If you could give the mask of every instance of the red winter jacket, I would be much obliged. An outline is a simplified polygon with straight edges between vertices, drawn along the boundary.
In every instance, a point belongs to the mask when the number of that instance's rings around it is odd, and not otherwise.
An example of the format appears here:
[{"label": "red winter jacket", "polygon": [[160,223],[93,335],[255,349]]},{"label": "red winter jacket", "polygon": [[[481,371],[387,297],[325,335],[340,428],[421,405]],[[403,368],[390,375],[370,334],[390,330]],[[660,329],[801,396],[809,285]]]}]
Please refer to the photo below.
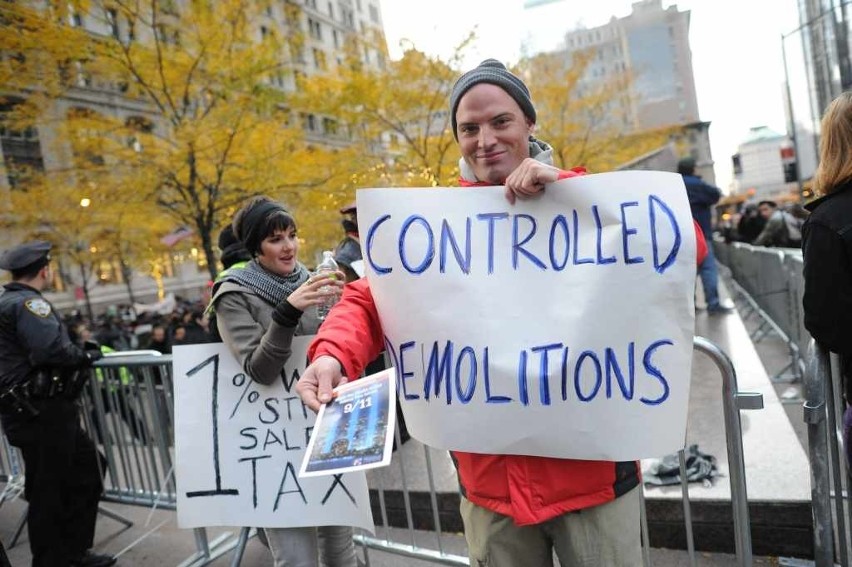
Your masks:
[{"label": "red winter jacket", "polygon": [[[451,455],[456,466],[462,494],[473,503],[511,518],[519,525],[538,524],[568,512],[596,506],[610,501],[636,487],[640,480],[638,463],[634,461],[624,462],[596,461],[513,455],[490,455],[453,451]],[[309,360],[324,355],[332,356],[343,365],[345,376],[359,377],[368,363],[376,358],[384,348],[382,328],[367,278],[346,285],[342,297],[320,329],[308,352]],[[563,171],[560,179],[581,175],[584,171]],[[474,185],[461,180],[462,187]],[[699,227],[696,236],[702,235]]]}]

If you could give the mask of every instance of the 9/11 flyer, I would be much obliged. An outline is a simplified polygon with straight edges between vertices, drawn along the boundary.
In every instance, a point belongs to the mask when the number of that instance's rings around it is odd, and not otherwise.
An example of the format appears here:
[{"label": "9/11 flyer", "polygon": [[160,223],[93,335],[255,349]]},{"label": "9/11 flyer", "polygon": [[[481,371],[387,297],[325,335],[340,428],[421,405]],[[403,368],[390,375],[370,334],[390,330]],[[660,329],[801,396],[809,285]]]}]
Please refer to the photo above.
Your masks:
[{"label": "9/11 flyer", "polygon": [[334,389],[334,399],[320,408],[300,472],[301,477],[328,475],[380,467],[390,465],[396,416],[394,403],[395,395],[395,371],[393,367],[380,372],[345,384]]}]

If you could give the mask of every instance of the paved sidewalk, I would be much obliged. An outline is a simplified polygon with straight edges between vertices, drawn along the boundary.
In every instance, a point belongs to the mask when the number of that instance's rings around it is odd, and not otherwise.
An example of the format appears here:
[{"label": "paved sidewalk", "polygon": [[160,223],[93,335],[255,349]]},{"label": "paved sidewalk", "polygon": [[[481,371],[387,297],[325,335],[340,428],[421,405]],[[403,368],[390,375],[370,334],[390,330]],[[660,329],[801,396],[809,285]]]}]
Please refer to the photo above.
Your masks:
[{"label": "paved sidewalk", "polygon": [[[106,504],[107,508],[134,521],[136,525],[124,531],[123,526],[113,520],[101,516],[98,521],[95,550],[102,553],[120,553],[135,541],[154,530],[130,549],[123,552],[117,564],[123,567],[167,567],[179,565],[195,552],[192,530],[177,529],[174,512],[155,511],[152,515],[148,509],[128,505]],[[359,548],[359,555],[363,560],[368,558],[370,567],[426,567],[436,564],[369,549],[366,557]],[[686,551],[651,549],[651,562],[654,567],[687,567],[691,565]],[[4,504],[0,512],[0,536],[7,545],[15,523],[24,507],[21,501]],[[249,541],[241,567],[267,567],[272,564],[268,552],[256,538]],[[734,555],[698,552],[697,559],[701,567],[726,567],[736,564]],[[7,553],[14,567],[23,567],[30,564],[30,554],[25,533],[18,544]],[[458,555],[466,555],[466,547],[462,535],[446,535],[443,542],[445,552]],[[435,549],[435,534],[430,532],[415,532],[414,537],[418,545]],[[410,542],[411,532],[393,528],[391,536],[395,541]],[[216,567],[230,566],[234,553],[228,553],[210,564]],[[237,534],[238,529],[209,529],[208,533],[210,541],[225,533]],[[755,558],[754,565],[777,565],[775,558]],[[376,537],[385,538],[385,530],[379,529]]]}]

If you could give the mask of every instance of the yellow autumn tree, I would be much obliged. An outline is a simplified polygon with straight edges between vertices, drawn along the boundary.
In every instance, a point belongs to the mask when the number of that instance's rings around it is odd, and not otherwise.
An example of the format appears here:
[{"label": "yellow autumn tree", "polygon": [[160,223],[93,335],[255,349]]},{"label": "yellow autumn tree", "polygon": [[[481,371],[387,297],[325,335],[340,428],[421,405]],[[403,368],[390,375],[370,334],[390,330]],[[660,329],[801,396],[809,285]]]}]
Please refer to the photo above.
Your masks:
[{"label": "yellow autumn tree", "polygon": [[515,72],[524,79],[531,91],[537,112],[536,136],[553,146],[554,163],[563,169],[582,165],[592,172],[609,171],[666,144],[677,128],[662,128],[646,131],[635,131],[631,122],[630,108],[633,103],[631,92],[632,77],[627,74],[613,74],[593,82],[583,81],[593,56],[593,52],[580,52],[568,60],[563,54],[556,52],[535,55],[521,60],[514,68]]},{"label": "yellow autumn tree", "polygon": [[458,66],[465,49],[474,37],[470,36],[456,47],[452,56],[447,60],[428,55],[412,47],[406,50],[399,60],[389,62],[384,68],[374,69],[358,64],[359,42],[370,41],[362,38],[350,46],[350,55],[344,65],[333,72],[307,77],[300,83],[299,96],[317,102],[319,111],[339,119],[351,129],[354,142],[358,144],[360,165],[349,183],[354,186],[432,186],[456,184],[458,155],[450,126],[448,103],[450,92],[458,74]]},{"label": "yellow autumn tree", "polygon": [[[98,191],[126,212],[136,208],[170,219],[171,228],[183,225],[191,228],[206,258],[211,277],[216,276],[215,233],[248,196],[266,194],[296,208],[313,202],[351,176],[347,147],[331,148],[305,141],[299,111],[290,101],[298,66],[293,62],[303,47],[297,3],[247,0],[190,1],[77,0],[26,4],[4,2],[0,8],[0,51],[7,54],[0,75],[9,92],[4,120],[14,128],[37,126],[62,163],[44,167],[44,172],[20,171],[21,189],[31,194],[59,187],[77,199]],[[14,207],[18,221],[61,224],[65,221],[41,218],[61,213],[48,208],[26,218],[26,208]],[[282,26],[262,26],[275,9]],[[87,99],[96,90],[101,100],[89,105]],[[321,194],[317,199],[304,198],[311,191]],[[130,222],[139,215],[122,216]]]}]

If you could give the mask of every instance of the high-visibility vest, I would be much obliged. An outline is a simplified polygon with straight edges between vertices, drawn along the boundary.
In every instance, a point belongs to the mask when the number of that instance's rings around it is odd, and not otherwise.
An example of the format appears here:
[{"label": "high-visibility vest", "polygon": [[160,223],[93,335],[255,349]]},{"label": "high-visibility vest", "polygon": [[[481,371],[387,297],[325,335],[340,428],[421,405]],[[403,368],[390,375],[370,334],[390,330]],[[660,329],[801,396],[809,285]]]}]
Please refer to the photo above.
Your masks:
[{"label": "high-visibility vest", "polygon": [[[128,368],[124,367],[119,367],[118,372],[122,386],[126,386],[130,384],[132,380],[131,374]],[[95,372],[96,378],[99,383],[103,384],[104,378],[103,370],[96,367]],[[101,344],[100,349],[103,354],[117,352],[112,348]]]}]

